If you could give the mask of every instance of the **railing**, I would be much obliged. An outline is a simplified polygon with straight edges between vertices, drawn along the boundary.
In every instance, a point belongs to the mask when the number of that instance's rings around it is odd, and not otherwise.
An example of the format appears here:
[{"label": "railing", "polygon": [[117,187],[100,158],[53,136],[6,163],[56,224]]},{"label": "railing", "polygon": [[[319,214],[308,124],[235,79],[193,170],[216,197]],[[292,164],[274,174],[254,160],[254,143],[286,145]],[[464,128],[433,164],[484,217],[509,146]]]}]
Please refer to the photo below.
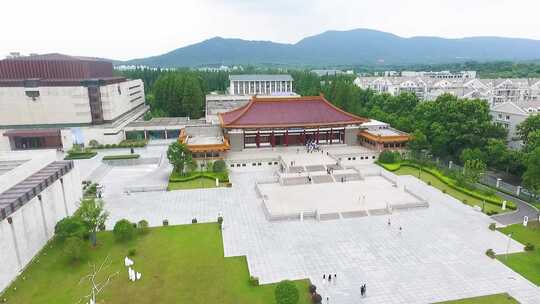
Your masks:
[{"label": "railing", "polygon": [[[534,202],[538,203],[539,197],[533,194],[533,192],[528,190],[525,187],[513,185],[503,181],[502,179],[487,172],[481,175],[480,180],[479,179],[480,184],[494,188],[502,192],[512,196],[517,197],[525,201],[530,202]],[[464,172],[464,167],[456,164],[450,160],[443,160],[430,156],[424,156],[425,161],[443,171],[459,172],[462,173]]]}]

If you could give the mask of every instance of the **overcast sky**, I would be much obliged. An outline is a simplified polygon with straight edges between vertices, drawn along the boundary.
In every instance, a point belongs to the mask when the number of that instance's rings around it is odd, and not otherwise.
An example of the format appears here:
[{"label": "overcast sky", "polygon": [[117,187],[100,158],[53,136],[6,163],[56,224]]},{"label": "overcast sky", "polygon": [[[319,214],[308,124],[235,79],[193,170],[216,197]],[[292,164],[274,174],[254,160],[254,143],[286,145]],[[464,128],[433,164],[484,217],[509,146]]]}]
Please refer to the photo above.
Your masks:
[{"label": "overcast sky", "polygon": [[123,60],[157,55],[216,36],[254,40],[269,40],[277,42],[294,43],[305,37],[329,30],[345,30],[359,28],[367,28],[390,32],[404,37],[417,36],[438,36],[452,38],[471,36],[501,36],[540,39],[540,0],[175,0],[127,0],[16,0],[2,2],[0,24],[0,59],[12,51],[18,51],[24,54],[56,52],[74,55],[96,56]]}]

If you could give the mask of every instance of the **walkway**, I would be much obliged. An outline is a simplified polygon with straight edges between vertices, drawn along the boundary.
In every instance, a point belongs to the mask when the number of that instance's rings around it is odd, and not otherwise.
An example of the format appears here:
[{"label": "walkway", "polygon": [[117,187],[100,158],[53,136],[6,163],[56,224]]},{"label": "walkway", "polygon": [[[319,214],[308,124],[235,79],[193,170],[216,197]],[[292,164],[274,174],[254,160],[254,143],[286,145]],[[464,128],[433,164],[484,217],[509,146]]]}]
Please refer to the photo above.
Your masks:
[{"label": "walkway", "polygon": [[504,199],[508,200],[512,200],[518,206],[518,210],[514,212],[510,212],[502,214],[492,216],[491,218],[503,225],[509,225],[513,224],[522,223],[525,215],[531,220],[538,220],[539,212],[538,210],[524,201],[520,199],[502,192],[497,191],[497,195],[501,196]]},{"label": "walkway", "polygon": [[[219,212],[225,216],[223,236],[225,256],[246,256],[250,273],[259,277],[262,284],[288,279],[310,278],[324,297],[330,297],[330,303],[350,304],[358,303],[360,284],[367,283],[368,295],[361,303],[376,304],[428,303],[504,292],[508,292],[523,304],[540,303],[540,289],[501,263],[486,256],[485,251],[490,248],[499,253],[505,252],[508,241],[504,234],[487,229],[492,219],[410,176],[399,177],[409,187],[421,187],[430,202],[430,208],[392,214],[392,226],[387,225],[388,216],[379,216],[318,222],[313,220],[278,222],[267,222],[254,188],[254,181],[272,177],[274,171],[270,169],[257,171],[239,168],[231,173],[233,188],[137,193],[128,196],[119,192],[106,198],[106,207],[111,214],[106,227],[111,228],[118,219],[126,218],[132,221],[148,220],[151,226],[160,226],[163,219],[168,219],[170,224],[188,224],[194,216],[201,222],[215,221]],[[322,273],[337,273],[336,285],[322,284]],[[511,240],[509,252],[522,251],[523,245]],[[115,178],[113,169],[105,179],[113,182]]]}]

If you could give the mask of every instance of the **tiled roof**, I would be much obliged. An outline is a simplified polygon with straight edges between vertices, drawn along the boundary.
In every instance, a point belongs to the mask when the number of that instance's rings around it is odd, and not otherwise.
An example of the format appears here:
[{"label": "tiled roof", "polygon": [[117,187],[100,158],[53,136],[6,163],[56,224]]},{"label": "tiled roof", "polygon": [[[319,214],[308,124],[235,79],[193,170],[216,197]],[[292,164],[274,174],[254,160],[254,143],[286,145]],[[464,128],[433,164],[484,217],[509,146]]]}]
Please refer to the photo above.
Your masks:
[{"label": "tiled roof", "polygon": [[333,126],[334,125],[361,124],[370,120],[348,113],[336,107],[329,102],[322,96],[308,96],[306,97],[261,98],[254,97],[249,103],[244,106],[232,111],[219,114],[222,126],[226,128],[244,128],[277,127]]}]

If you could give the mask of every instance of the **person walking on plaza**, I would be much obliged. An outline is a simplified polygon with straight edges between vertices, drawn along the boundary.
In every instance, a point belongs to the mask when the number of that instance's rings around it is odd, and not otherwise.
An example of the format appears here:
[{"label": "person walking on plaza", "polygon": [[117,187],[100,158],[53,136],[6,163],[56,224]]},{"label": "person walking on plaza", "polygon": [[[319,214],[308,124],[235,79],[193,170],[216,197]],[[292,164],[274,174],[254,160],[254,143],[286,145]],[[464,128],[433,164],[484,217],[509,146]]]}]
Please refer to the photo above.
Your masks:
[{"label": "person walking on plaza", "polygon": [[392,219],[388,218],[388,225],[390,228],[391,224],[391,220]]},{"label": "person walking on plaza", "polygon": [[326,281],[326,274],[323,274],[323,285]]},{"label": "person walking on plaza", "polygon": [[334,285],[338,284],[337,283],[337,274],[334,274]]},{"label": "person walking on plaza", "polygon": [[367,290],[366,283],[364,283],[363,288],[363,296],[366,296]]},{"label": "person walking on plaza", "polygon": [[328,274],[328,282],[330,285],[332,278],[331,274]]}]

